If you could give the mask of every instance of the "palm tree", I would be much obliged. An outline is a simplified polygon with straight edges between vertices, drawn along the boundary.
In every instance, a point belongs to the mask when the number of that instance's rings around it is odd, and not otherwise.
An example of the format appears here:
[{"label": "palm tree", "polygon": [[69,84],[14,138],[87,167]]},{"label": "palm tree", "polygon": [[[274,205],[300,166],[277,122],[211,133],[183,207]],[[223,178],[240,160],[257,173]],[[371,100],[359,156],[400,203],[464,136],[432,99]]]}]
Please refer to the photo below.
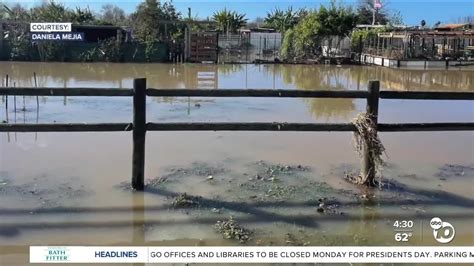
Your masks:
[{"label": "palm tree", "polygon": [[217,30],[221,32],[235,32],[242,27],[246,25],[248,19],[245,18],[245,14],[240,14],[234,11],[230,11],[226,9],[223,9],[223,10],[215,12],[212,17],[212,19],[217,25]]},{"label": "palm tree", "polygon": [[273,11],[269,13],[267,13],[267,15],[265,19],[265,23],[269,26],[277,30],[282,33],[284,33],[289,29],[294,27],[298,22],[300,17],[304,12],[304,10],[300,10],[296,12],[293,11],[292,7],[290,7],[285,11],[281,10],[277,8]]}]

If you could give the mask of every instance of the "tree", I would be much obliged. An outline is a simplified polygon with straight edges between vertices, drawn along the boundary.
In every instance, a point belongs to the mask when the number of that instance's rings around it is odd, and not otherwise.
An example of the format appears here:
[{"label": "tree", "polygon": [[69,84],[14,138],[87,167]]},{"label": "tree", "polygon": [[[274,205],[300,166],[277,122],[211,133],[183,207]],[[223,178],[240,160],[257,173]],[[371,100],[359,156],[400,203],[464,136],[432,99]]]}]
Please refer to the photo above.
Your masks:
[{"label": "tree", "polygon": [[[184,38],[184,29],[181,24],[168,23],[165,27],[165,25],[160,25],[160,33],[164,33],[164,38],[169,38],[171,35],[171,39],[175,40]],[[168,2],[165,2],[162,6],[162,19],[166,21],[177,21],[181,20],[181,13],[177,11],[175,7],[172,3],[172,1]]]},{"label": "tree", "polygon": [[384,5],[383,7],[379,9],[375,10],[374,2],[374,0],[359,0],[357,8],[357,24],[368,24],[368,25],[372,24],[373,20],[373,15],[374,9],[375,11],[375,24],[377,24],[386,25],[389,21],[389,15],[385,7]]},{"label": "tree", "polygon": [[168,2],[165,2],[162,6],[162,15],[164,20],[168,20],[173,21],[182,19],[181,18],[181,13],[177,11],[175,7],[172,2],[172,1]]},{"label": "tree", "polygon": [[374,4],[374,0],[359,0],[356,10],[357,15],[357,19],[356,24],[362,24],[371,25],[373,21],[374,10],[375,12],[375,25],[385,25],[389,24],[394,25],[399,25],[403,24],[403,17],[400,12],[395,10],[391,12],[387,9],[386,4],[381,7],[376,9]]},{"label": "tree", "polygon": [[89,8],[81,8],[77,7],[73,10],[66,8],[63,4],[52,1],[48,1],[50,2],[45,2],[41,5],[30,10],[32,20],[40,22],[71,22],[77,24],[95,24],[95,17]]},{"label": "tree", "polygon": [[320,43],[323,32],[322,26],[318,18],[318,11],[313,11],[303,18],[296,26],[294,30],[293,47],[294,51],[294,55],[298,57],[304,57],[308,55],[313,54],[315,50]]},{"label": "tree", "polygon": [[0,7],[0,18],[2,19],[14,21],[29,22],[31,18],[29,12],[23,7],[19,4],[15,4],[14,6],[10,7],[7,6],[2,4]]},{"label": "tree", "polygon": [[44,2],[39,6],[32,9],[31,12],[32,20],[40,22],[70,22],[72,14],[72,12],[66,8],[63,4],[54,2],[53,0],[48,2]]},{"label": "tree", "polygon": [[338,37],[337,38],[336,48],[339,48],[341,40],[345,37],[347,37],[354,27],[355,27],[357,18],[355,14],[350,7],[347,7],[337,1],[333,0],[330,4],[328,8],[321,6],[317,14],[317,19],[320,25],[318,35],[320,35],[327,43],[327,50],[330,56],[332,55],[332,46],[334,37]]},{"label": "tree", "polygon": [[288,61],[292,61],[295,56],[294,40],[295,36],[295,32],[293,29],[289,29],[285,32],[281,48],[281,56],[283,60]]},{"label": "tree", "polygon": [[141,41],[151,40],[155,40],[160,37],[167,38],[173,34],[178,28],[170,24],[166,25],[160,22],[160,20],[168,21],[178,21],[181,17],[181,13],[177,12],[172,2],[173,1],[166,2],[162,5],[156,0],[145,0],[145,2],[140,3],[136,11],[130,15],[130,19],[132,22],[132,28],[137,39]]},{"label": "tree", "polygon": [[139,4],[136,11],[131,15],[132,26],[134,34],[137,39],[141,41],[145,41],[148,39],[154,39],[158,37],[159,29],[158,25],[161,14],[159,3],[155,0],[147,0]]},{"label": "tree", "polygon": [[0,38],[4,38],[9,40],[11,47],[10,58],[14,60],[19,60],[28,59],[28,53],[31,48],[31,43],[29,39],[27,25],[31,18],[27,10],[17,3],[15,6],[9,7],[5,5],[2,5],[2,16],[11,22],[6,25],[4,36],[0,36]]},{"label": "tree", "polygon": [[424,28],[426,25],[426,21],[425,20],[421,20],[420,24],[421,28]]},{"label": "tree", "polygon": [[230,11],[226,9],[223,9],[223,10],[215,12],[212,17],[212,19],[216,24],[216,29],[220,32],[224,33],[229,32],[235,32],[242,27],[246,25],[248,19],[245,18],[245,14],[240,14],[234,11]]},{"label": "tree", "polygon": [[267,25],[277,30],[282,33],[285,33],[288,29],[292,28],[298,23],[301,11],[295,12],[293,11],[292,7],[290,7],[285,11],[281,10],[277,8],[273,11],[268,13],[267,14],[264,21]]},{"label": "tree", "polygon": [[[336,46],[339,47],[341,40],[351,32],[355,25],[356,19],[356,15],[349,6],[347,7],[333,0],[328,7],[322,6],[316,11],[308,11],[306,15],[298,22],[294,29],[294,33],[290,31],[290,33],[295,36],[293,38],[285,38],[282,47],[282,54],[291,55],[293,54],[298,57],[305,57],[314,55],[321,45],[322,41],[327,41],[327,48],[330,52],[332,48],[333,37],[339,37]],[[290,53],[293,49],[294,51]]]},{"label": "tree", "polygon": [[74,11],[71,11],[71,22],[77,24],[94,24],[96,19],[94,15],[92,13],[89,8],[84,8],[84,9],[77,7],[76,8]]},{"label": "tree", "polygon": [[115,5],[109,4],[107,4],[102,6],[101,14],[100,17],[102,21],[103,22],[108,24],[117,25],[123,25],[127,24],[127,18],[125,14],[124,10]]},{"label": "tree", "polygon": [[6,20],[7,18],[7,12],[4,5],[2,4],[0,4],[0,20]]},{"label": "tree", "polygon": [[392,25],[402,25],[403,23],[403,16],[402,16],[400,11],[394,11],[390,16],[389,20],[389,24]]}]

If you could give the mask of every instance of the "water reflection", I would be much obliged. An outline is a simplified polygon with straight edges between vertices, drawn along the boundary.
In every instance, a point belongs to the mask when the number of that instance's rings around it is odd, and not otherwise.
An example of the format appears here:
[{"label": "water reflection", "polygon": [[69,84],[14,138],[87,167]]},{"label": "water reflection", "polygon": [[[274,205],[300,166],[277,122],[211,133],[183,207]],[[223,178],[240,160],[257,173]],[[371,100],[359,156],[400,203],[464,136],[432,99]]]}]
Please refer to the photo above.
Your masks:
[{"label": "water reflection", "polygon": [[[159,88],[226,89],[231,88],[260,88],[314,90],[365,90],[369,80],[381,80],[381,90],[432,90],[455,91],[474,91],[474,68],[465,68],[457,70],[417,70],[395,69],[367,66],[347,66],[299,65],[245,65],[239,64],[217,65],[195,64],[110,64],[105,63],[91,64],[51,63],[0,62],[0,76],[9,75],[18,86],[34,87],[33,72],[37,73],[38,86],[57,87],[79,87],[128,88],[132,87],[133,79],[137,77],[147,77],[148,87]],[[308,113],[312,115],[315,120],[348,119],[356,112],[356,101],[352,99],[301,99],[305,104]],[[193,106],[200,106],[202,99],[192,98],[155,97],[149,100],[159,103],[185,103],[189,106],[186,113],[190,114]],[[40,97],[42,105],[48,101],[48,97]],[[63,105],[68,105],[68,97],[63,97]],[[1,101],[5,105],[5,96]]]},{"label": "water reflection", "polygon": [[146,224],[145,223],[145,204],[144,193],[140,192],[134,192],[132,199],[132,204],[131,204],[133,211],[133,225],[132,223],[133,232],[131,242],[140,245],[144,245],[146,240],[145,237]]},{"label": "water reflection", "polygon": [[[286,84],[294,84],[298,90],[345,90],[351,87],[349,77],[350,68],[342,68],[314,66],[293,68],[279,65],[275,67],[275,71],[279,73]],[[350,117],[355,111],[356,107],[354,99],[341,99],[305,98],[303,100],[306,104],[311,114],[317,119],[343,118],[346,119]]]}]

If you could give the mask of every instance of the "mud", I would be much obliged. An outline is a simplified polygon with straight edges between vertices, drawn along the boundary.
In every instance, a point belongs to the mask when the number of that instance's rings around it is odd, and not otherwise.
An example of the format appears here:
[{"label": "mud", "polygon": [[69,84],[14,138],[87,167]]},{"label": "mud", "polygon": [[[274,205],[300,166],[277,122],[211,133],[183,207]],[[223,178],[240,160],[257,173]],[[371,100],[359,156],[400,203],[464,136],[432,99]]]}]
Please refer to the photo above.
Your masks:
[{"label": "mud", "polygon": [[0,178],[0,196],[16,198],[22,201],[29,202],[44,208],[62,206],[68,203],[71,203],[92,194],[91,191],[88,190],[82,185],[77,184],[73,179],[70,180],[66,179],[59,181],[53,181],[49,178],[45,176],[40,177],[34,178],[32,182],[20,184],[16,183],[12,180],[5,178]]}]

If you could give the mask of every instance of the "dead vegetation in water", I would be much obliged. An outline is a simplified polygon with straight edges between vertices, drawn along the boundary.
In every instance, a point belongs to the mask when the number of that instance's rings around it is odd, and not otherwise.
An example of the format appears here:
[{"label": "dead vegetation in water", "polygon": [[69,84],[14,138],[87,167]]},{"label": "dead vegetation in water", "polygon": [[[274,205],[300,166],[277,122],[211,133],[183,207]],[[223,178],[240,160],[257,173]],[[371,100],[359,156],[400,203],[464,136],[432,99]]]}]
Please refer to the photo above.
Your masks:
[{"label": "dead vegetation in water", "polygon": [[303,228],[291,228],[286,231],[281,230],[273,231],[268,235],[264,237],[260,237],[255,240],[255,245],[262,246],[307,246],[316,245],[320,246],[324,245],[331,246],[339,246],[351,244],[353,241],[350,236],[341,236],[333,234],[329,234],[325,231],[317,230],[310,230]]},{"label": "dead vegetation in water", "polygon": [[[380,183],[382,178],[382,170],[385,163],[382,157],[385,153],[385,148],[382,143],[377,133],[376,126],[373,122],[373,116],[367,113],[360,113],[352,120],[352,124],[356,127],[356,131],[354,132],[353,137],[354,148],[362,159],[364,156],[364,147],[368,146],[369,157],[374,161],[375,165],[375,170],[376,174],[379,178],[378,182]],[[346,180],[358,184],[362,184],[366,183],[367,177],[360,176],[360,174],[356,176],[352,175],[346,175]]]},{"label": "dead vegetation in water", "polygon": [[450,164],[446,164],[444,165],[438,169],[438,172],[434,175],[438,177],[439,177],[440,180],[447,180],[447,178],[471,177],[473,177],[474,175],[474,165],[469,165],[463,166],[465,165]]},{"label": "dead vegetation in water", "polygon": [[342,215],[345,213],[341,211],[340,212],[341,203],[335,200],[336,199],[321,198],[319,199],[318,200],[317,206],[317,211],[318,213],[327,214],[333,214]]},{"label": "dead vegetation in water", "polygon": [[[163,174],[157,177],[146,180],[145,186],[149,188],[155,188],[162,187],[168,185],[172,185],[176,184],[180,182],[186,182],[186,178],[203,178],[211,184],[215,184],[214,179],[228,173],[228,169],[225,168],[219,165],[216,165],[203,162],[193,162],[191,165],[182,167],[175,166],[169,167],[163,169]],[[130,189],[130,182],[125,182],[118,186],[124,189]]]},{"label": "dead vegetation in water", "polygon": [[200,203],[199,202],[199,197],[189,195],[186,193],[184,193],[179,195],[173,199],[172,206],[175,208],[194,208],[199,207]]},{"label": "dead vegetation in water", "polygon": [[188,167],[172,167],[166,170],[169,172],[163,177],[169,179],[179,177],[195,176],[202,177],[217,176],[226,173],[227,171],[225,168],[219,165],[213,165],[203,162],[194,162]]},{"label": "dead vegetation in water", "polygon": [[251,199],[261,201],[268,199],[281,201],[298,197],[298,193],[304,193],[297,184],[302,184],[302,182],[292,184],[289,180],[300,180],[304,179],[303,173],[308,173],[310,169],[309,167],[300,165],[291,165],[273,164],[261,160],[248,167],[253,170],[254,170],[246,182],[240,184],[236,192],[238,196],[247,195]]},{"label": "dead vegetation in water", "polygon": [[222,221],[217,221],[215,225],[214,226],[215,230],[219,233],[226,239],[234,239],[239,241],[242,243],[244,243],[250,240],[250,236],[252,235],[252,231],[243,227],[231,216],[230,218]]},{"label": "dead vegetation in water", "polygon": [[304,240],[303,238],[299,238],[294,235],[295,234],[288,233],[286,234],[285,235],[285,244],[291,246],[307,246],[311,244],[311,242],[309,241]]},{"label": "dead vegetation in water", "polygon": [[157,177],[155,178],[146,180],[146,182],[145,186],[146,186],[154,187],[165,183],[169,180],[165,177]]},{"label": "dead vegetation in water", "polygon": [[310,167],[302,165],[290,165],[274,164],[263,161],[259,161],[249,165],[248,170],[244,175],[248,176],[248,179],[237,186],[233,185],[226,191],[230,197],[240,201],[250,200],[254,202],[273,202],[296,201],[307,202],[311,201],[316,202],[318,198],[327,197],[327,198],[352,195],[354,193],[341,189],[336,189],[325,182],[315,181],[314,173]]},{"label": "dead vegetation in water", "polygon": [[254,175],[255,179],[263,180],[268,179],[277,178],[280,176],[295,176],[302,172],[306,172],[310,171],[310,167],[299,165],[292,165],[272,164],[261,160],[256,163],[257,169],[257,173]]}]

